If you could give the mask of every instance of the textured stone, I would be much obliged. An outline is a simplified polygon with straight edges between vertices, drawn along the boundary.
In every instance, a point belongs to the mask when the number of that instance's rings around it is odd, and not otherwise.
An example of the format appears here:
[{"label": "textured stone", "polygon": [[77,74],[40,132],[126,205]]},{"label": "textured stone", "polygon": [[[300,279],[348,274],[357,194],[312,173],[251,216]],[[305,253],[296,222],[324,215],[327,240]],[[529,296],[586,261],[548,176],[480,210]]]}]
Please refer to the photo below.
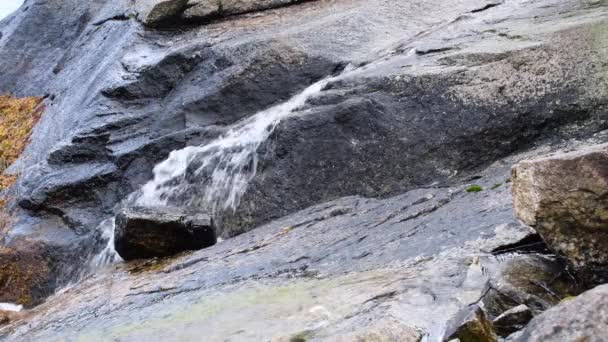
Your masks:
[{"label": "textured stone", "polygon": [[41,248],[42,247],[29,244],[18,249],[4,247],[0,247],[0,303],[6,302],[11,303],[15,303],[30,307],[41,302],[44,298],[50,294],[49,285],[52,281],[53,276],[50,264],[51,261]]},{"label": "textured stone", "polygon": [[608,335],[608,285],[602,285],[579,296],[577,298],[565,301],[555,307],[536,317],[528,324],[522,334],[516,336],[511,340],[519,342],[550,342],[573,341],[598,342],[604,341]]},{"label": "textured stone", "polygon": [[559,153],[546,157],[521,162],[514,167],[512,172],[514,205],[517,216],[525,223],[535,228],[552,250],[568,259],[573,270],[587,283],[594,284],[608,281],[608,145],[600,145],[568,153]]},{"label": "textured stone", "polygon": [[494,342],[498,341],[492,322],[487,318],[485,313],[481,308],[476,306],[472,309],[464,309],[468,311],[462,319],[455,318],[455,326],[446,330],[446,336],[449,336],[444,341],[449,341],[454,339],[458,339],[462,342]]},{"label": "textured stone", "polygon": [[155,27],[164,24],[179,17],[184,10],[188,1],[189,0],[139,0],[136,5],[139,12],[139,18],[146,26]]},{"label": "textured stone", "polygon": [[131,208],[123,211],[116,217],[115,240],[115,249],[122,258],[126,260],[171,256],[184,251],[196,250],[211,246],[216,243],[216,237],[211,218],[207,215],[198,213],[191,213],[173,208],[166,208]]},{"label": "textured stone", "polygon": [[188,9],[183,14],[183,18],[190,20],[205,20],[222,17],[264,10],[288,5],[311,0],[225,0],[190,0],[188,3]]}]

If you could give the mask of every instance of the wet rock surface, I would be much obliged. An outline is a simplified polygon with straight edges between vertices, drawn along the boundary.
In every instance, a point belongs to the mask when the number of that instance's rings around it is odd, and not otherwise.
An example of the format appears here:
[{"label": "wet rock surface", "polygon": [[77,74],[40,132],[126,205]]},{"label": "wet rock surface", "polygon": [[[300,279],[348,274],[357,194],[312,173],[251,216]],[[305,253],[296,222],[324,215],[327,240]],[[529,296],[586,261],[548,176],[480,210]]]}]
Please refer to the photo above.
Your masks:
[{"label": "wet rock surface", "polygon": [[210,216],[206,214],[166,207],[152,208],[135,207],[126,209],[116,216],[115,229],[115,239],[114,243],[116,252],[125,260],[172,256],[181,252],[197,250],[214,245],[217,241],[215,230]]},{"label": "wet rock surface", "polygon": [[521,335],[512,340],[515,341],[603,341],[608,332],[608,285],[602,285],[581,295],[574,299],[568,300],[564,302],[533,319],[531,323],[527,326]]},{"label": "wet rock surface", "polygon": [[[505,161],[482,173],[476,183],[488,190],[470,194],[464,190],[468,185],[450,188],[430,188],[413,190],[402,195],[381,200],[358,197],[344,198],[309,208],[203,250],[171,259],[143,261],[116,265],[99,272],[76,286],[50,298],[47,302],[28,312],[25,318],[4,328],[0,333],[7,341],[29,338],[34,340],[50,338],[56,334],[53,327],[60,323],[63,338],[88,339],[109,338],[120,341],[176,339],[187,340],[200,338],[200,327],[215,327],[205,337],[211,341],[233,338],[243,342],[307,336],[309,341],[334,341],[336,336],[369,336],[386,328],[386,337],[399,332],[413,341],[424,335],[433,340],[440,339],[453,316],[486,297],[490,285],[504,282],[502,273],[519,260],[525,263],[528,257],[512,250],[510,255],[495,256],[490,252],[501,246],[510,245],[531,235],[530,229],[518,223],[513,216],[508,183],[489,191],[492,186],[507,179],[512,161]],[[290,317],[288,324],[275,317]],[[380,327],[370,322],[390,322]],[[521,278],[533,277],[520,270]],[[537,288],[541,296],[552,296]],[[497,310],[497,315],[509,309]]]},{"label": "wet rock surface", "polygon": [[608,281],[608,255],[605,250],[608,245],[608,232],[606,228],[608,221],[608,203],[605,198],[608,193],[608,145],[599,145],[568,153],[561,152],[551,156],[519,163],[513,170],[513,191],[516,214],[527,224],[532,226],[540,233],[551,248],[570,262],[573,271],[589,284],[596,284]]},{"label": "wet rock surface", "polygon": [[[133,341],[142,340],[199,340],[203,333],[208,341],[294,339],[333,341],[338,336],[421,339],[440,340],[449,321],[459,312],[483,301],[488,321],[524,303],[535,315],[576,292],[558,259],[517,245],[532,233],[513,217],[509,179],[512,163],[571,145],[606,143],[605,129],[608,73],[606,43],[608,7],[605,1],[450,1],[319,0],[202,22],[181,18],[183,1],[137,1],[138,6],[149,5],[153,25],[142,24],[144,10],[127,1],[33,0],[0,24],[0,93],[46,95],[46,110],[23,157],[10,170],[19,174],[11,206],[17,219],[1,242],[22,254],[34,242],[52,252],[49,277],[35,303],[74,280],[80,279],[0,330],[0,336],[8,341],[68,339]],[[174,151],[211,142],[254,114],[282,103],[318,81],[335,74],[340,75],[279,124],[257,152],[259,160],[252,179],[235,213],[229,210],[219,217],[218,235],[228,239],[206,249],[170,258],[88,268],[108,242],[106,224],[152,176],[153,167]],[[195,196],[207,179],[192,166],[186,170],[186,183]],[[531,155],[508,156],[535,147]],[[473,185],[479,192],[466,192]]]}]

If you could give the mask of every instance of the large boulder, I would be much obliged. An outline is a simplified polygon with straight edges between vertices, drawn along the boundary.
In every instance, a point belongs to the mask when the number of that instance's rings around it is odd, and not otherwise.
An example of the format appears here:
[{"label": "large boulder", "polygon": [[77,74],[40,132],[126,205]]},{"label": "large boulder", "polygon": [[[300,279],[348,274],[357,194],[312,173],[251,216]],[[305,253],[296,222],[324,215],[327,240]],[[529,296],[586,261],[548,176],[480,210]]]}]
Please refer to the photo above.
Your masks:
[{"label": "large boulder", "polygon": [[567,258],[572,269],[588,284],[596,284],[608,281],[608,145],[600,145],[566,153],[560,153],[534,160],[522,161],[514,167],[512,172],[514,205],[516,214],[523,222],[535,228],[543,237],[549,246],[558,254]]},{"label": "large boulder", "polygon": [[184,251],[197,250],[214,245],[217,241],[211,218],[207,214],[193,213],[175,208],[131,208],[123,211],[116,216],[115,237],[115,249],[122,258],[126,260],[171,256]]},{"label": "large boulder", "polygon": [[603,285],[581,295],[575,299],[566,301],[557,306],[534,318],[521,334],[513,340],[518,341],[524,341],[529,342],[540,341],[544,342],[559,341],[583,341],[588,342],[601,341],[605,341],[608,334],[608,285]]}]

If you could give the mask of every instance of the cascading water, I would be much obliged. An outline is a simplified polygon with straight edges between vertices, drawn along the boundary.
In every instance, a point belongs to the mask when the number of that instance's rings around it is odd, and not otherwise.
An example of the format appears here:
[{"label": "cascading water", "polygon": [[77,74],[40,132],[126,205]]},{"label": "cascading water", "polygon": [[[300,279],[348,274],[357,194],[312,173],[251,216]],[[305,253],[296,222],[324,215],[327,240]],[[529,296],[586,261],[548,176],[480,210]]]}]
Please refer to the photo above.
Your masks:
[{"label": "cascading water", "polygon": [[135,203],[141,206],[166,206],[176,202],[183,205],[202,208],[214,215],[223,210],[236,208],[249,183],[256,174],[258,161],[257,151],[260,146],[270,135],[279,123],[305,104],[307,100],[321,92],[326,85],[340,77],[341,75],[326,78],[313,84],[286,102],[257,113],[253,116],[236,123],[222,136],[203,146],[193,146],[171,152],[167,160],[154,167],[154,179],[144,185],[139,193]]},{"label": "cascading water", "polygon": [[[153,169],[154,178],[143,186],[140,190],[130,196],[128,202],[141,206],[165,206],[174,205],[196,207],[207,211],[214,215],[223,210],[236,208],[249,183],[256,174],[258,160],[257,151],[261,144],[269,137],[280,122],[305,104],[308,100],[321,92],[325,86],[341,77],[347,72],[354,70],[349,65],[341,74],[325,78],[311,85],[287,101],[260,112],[234,124],[225,134],[203,146],[192,146],[171,152],[168,158]],[[91,260],[91,268],[97,268],[121,259],[114,249],[114,219],[102,222],[103,238],[107,242],[102,251]]]}]

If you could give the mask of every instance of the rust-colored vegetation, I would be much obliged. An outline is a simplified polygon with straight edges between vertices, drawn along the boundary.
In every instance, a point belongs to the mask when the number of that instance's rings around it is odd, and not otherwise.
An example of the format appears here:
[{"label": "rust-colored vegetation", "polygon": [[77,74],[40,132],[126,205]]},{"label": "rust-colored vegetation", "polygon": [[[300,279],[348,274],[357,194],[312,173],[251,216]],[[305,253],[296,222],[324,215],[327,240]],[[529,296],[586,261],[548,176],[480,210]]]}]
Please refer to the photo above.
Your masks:
[{"label": "rust-colored vegetation", "polygon": [[[31,97],[17,98],[7,95],[0,95],[0,192],[12,185],[16,177],[13,175],[5,175],[4,173],[9,166],[18,158],[27,144],[33,127],[38,121],[43,111],[42,98],[38,97]],[[5,199],[0,198],[0,238],[7,228],[9,218],[7,213],[3,209]]]}]

